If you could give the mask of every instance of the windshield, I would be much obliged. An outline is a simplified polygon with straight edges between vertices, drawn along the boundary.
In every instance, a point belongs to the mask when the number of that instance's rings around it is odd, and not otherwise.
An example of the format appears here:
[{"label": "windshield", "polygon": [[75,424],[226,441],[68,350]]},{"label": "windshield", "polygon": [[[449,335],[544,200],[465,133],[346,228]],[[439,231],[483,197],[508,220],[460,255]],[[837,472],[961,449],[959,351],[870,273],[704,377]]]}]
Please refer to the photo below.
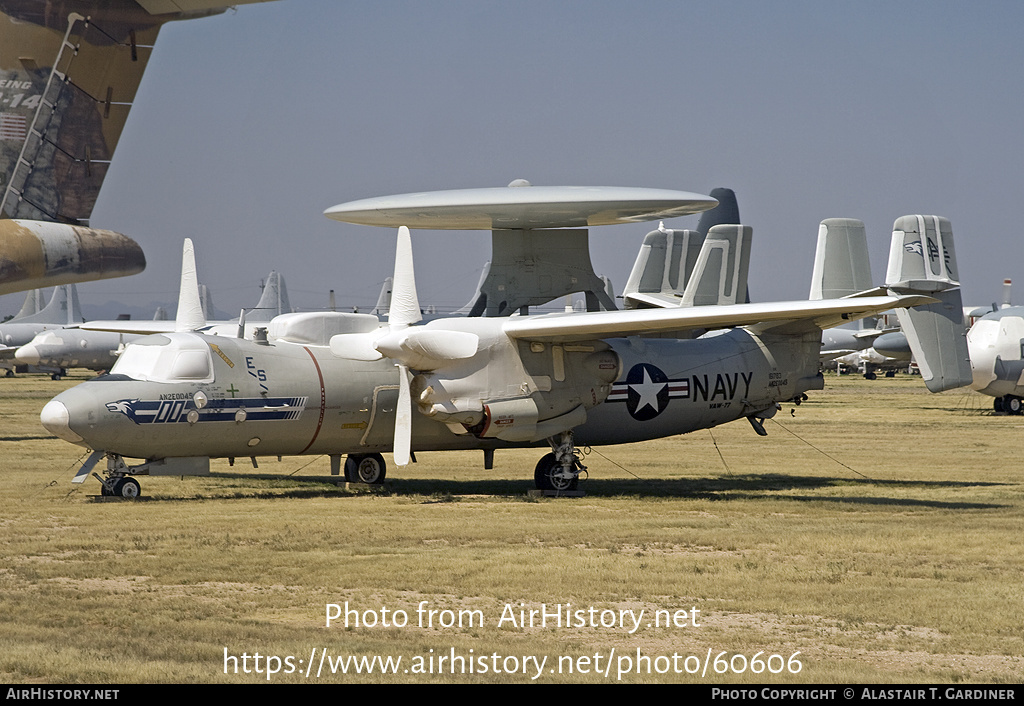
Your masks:
[{"label": "windshield", "polygon": [[129,344],[111,369],[109,373],[124,375],[135,380],[161,382],[213,382],[212,360],[209,348],[202,339],[191,335],[184,335],[171,337],[160,335],[144,338]]}]

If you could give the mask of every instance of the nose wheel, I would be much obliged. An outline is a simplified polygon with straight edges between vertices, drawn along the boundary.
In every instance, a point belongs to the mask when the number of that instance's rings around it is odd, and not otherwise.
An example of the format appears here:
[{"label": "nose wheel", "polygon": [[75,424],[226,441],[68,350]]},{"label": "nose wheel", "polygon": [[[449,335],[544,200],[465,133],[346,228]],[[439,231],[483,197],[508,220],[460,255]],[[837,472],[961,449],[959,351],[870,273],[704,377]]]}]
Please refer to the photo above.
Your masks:
[{"label": "nose wheel", "polygon": [[107,455],[107,469],[105,478],[95,473],[91,473],[101,484],[101,496],[108,497],[117,497],[127,499],[138,499],[141,495],[141,487],[139,482],[128,474],[132,469],[126,464],[121,456],[111,454]]},{"label": "nose wheel", "polygon": [[135,499],[141,496],[141,487],[137,480],[131,477],[110,478],[105,482],[101,480],[101,495],[109,497],[119,497],[127,499]]}]

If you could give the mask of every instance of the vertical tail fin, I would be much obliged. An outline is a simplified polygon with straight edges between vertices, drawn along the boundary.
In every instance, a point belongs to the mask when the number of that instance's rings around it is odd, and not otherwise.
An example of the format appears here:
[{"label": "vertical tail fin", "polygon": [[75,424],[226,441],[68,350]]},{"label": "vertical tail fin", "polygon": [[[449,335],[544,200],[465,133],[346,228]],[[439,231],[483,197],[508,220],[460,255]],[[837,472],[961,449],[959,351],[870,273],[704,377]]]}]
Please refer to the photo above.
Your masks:
[{"label": "vertical tail fin", "polygon": [[752,227],[739,225],[716,225],[711,228],[705,240],[679,306],[726,305],[744,302],[746,297],[752,233]]},{"label": "vertical tail fin", "polygon": [[393,278],[389,276],[384,281],[376,304],[371,313],[379,316],[383,316],[387,314],[390,307],[393,284]]},{"label": "vertical tail fin", "polygon": [[44,308],[44,298],[42,289],[35,289],[29,291],[21,308],[17,314],[8,321],[14,322],[27,319],[34,316]]},{"label": "vertical tail fin", "polygon": [[[78,314],[77,297],[77,289],[72,289],[73,285],[60,285],[55,287],[46,306],[28,315],[22,316],[19,311],[18,323],[39,323],[61,325],[77,324],[82,322],[82,318],[73,319]],[[27,299],[21,310],[26,311],[39,304],[40,298],[36,297],[32,302]]]},{"label": "vertical tail fin", "polygon": [[267,277],[261,297],[254,310],[250,311],[246,316],[248,322],[266,322],[283,313],[290,313],[291,309],[283,276],[278,272],[272,270]]},{"label": "vertical tail fin", "polygon": [[968,351],[951,225],[947,219],[936,216],[912,215],[899,218],[894,222],[886,281],[886,285],[893,294],[924,293],[939,299],[937,303],[912,309],[897,309],[899,320],[920,368],[928,389],[937,392],[971,384],[972,375]]},{"label": "vertical tail fin", "polygon": [[7,321],[14,322],[18,321],[27,324],[32,323],[33,318],[37,316],[43,309],[45,305],[45,300],[42,289],[34,289],[29,291],[25,296],[25,302],[15,315]]},{"label": "vertical tail fin", "polygon": [[810,300],[840,298],[870,289],[874,286],[871,275],[866,232],[863,222],[855,219],[833,218],[824,220],[820,223],[810,294]]},{"label": "vertical tail fin", "polygon": [[[813,300],[840,298],[871,289],[874,285],[871,274],[866,232],[863,222],[855,219],[832,218],[823,220],[820,224],[809,298]],[[867,317],[852,325],[845,325],[863,330],[876,328],[877,317]]]},{"label": "vertical tail fin", "polygon": [[667,229],[662,226],[646,235],[626,284],[623,294],[626,308],[640,308],[646,306],[675,306],[687,285],[704,241],[704,234],[693,230],[679,230]]},{"label": "vertical tail fin", "polygon": [[706,236],[712,227],[719,225],[737,225],[741,224],[736,196],[733,190],[725,188],[715,188],[710,192],[710,196],[719,202],[716,207],[702,213],[697,228],[700,233]]},{"label": "vertical tail fin", "polygon": [[75,284],[64,285],[67,291],[67,316],[66,323],[70,326],[81,324],[85,321],[81,311],[77,288]]}]

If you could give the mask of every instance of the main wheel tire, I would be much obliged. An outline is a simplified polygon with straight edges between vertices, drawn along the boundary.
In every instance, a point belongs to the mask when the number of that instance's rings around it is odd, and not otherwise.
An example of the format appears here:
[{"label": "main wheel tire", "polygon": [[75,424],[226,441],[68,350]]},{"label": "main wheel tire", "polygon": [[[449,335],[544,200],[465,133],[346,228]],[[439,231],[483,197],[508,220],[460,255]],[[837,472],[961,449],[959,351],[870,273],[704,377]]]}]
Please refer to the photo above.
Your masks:
[{"label": "main wheel tire", "polygon": [[345,462],[345,475],[346,481],[370,484],[382,484],[386,476],[386,463],[381,455],[376,453],[365,455],[349,455]]},{"label": "main wheel tire", "polygon": [[578,476],[568,479],[555,475],[561,471],[561,466],[554,453],[548,453],[540,459],[535,470],[535,484],[538,490],[569,491],[576,490],[578,485]]},{"label": "main wheel tire", "polygon": [[993,403],[993,408],[996,413],[1000,413],[1004,412],[1004,402],[1002,397],[995,397]]},{"label": "main wheel tire", "polygon": [[135,499],[139,497],[141,493],[140,484],[134,478],[128,477],[124,477],[114,481],[114,496],[129,499]]},{"label": "main wheel tire", "polygon": [[1007,395],[1004,400],[1004,408],[1010,415],[1020,415],[1024,409],[1024,402],[1021,398],[1011,395]]}]

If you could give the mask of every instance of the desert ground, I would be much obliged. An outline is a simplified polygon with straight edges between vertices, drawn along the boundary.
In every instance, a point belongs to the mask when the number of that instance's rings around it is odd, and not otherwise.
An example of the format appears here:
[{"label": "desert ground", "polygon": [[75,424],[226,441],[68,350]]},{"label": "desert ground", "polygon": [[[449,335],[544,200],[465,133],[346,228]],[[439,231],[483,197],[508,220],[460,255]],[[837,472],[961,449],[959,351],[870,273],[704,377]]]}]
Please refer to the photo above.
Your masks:
[{"label": "desert ground", "polygon": [[52,437],[39,425],[38,412],[55,392],[86,378],[83,373],[58,382],[30,375],[0,380],[0,463],[6,490],[0,500],[0,681],[17,683],[664,682],[689,683],[1018,683],[1024,680],[1024,484],[1016,456],[1021,446],[1022,418],[993,414],[990,399],[964,390],[931,396],[916,376],[874,380],[826,375],[826,387],[800,406],[785,405],[760,438],[745,422],[643,444],[592,448],[582,498],[531,497],[538,449],[497,452],[494,471],[484,471],[481,453],[423,453],[406,469],[391,468],[383,489],[337,486],[326,457],[261,458],[255,470],[247,459],[214,462],[210,477],[141,479],[144,498],[134,501],[99,499],[99,483],[70,484],[86,450]]}]

